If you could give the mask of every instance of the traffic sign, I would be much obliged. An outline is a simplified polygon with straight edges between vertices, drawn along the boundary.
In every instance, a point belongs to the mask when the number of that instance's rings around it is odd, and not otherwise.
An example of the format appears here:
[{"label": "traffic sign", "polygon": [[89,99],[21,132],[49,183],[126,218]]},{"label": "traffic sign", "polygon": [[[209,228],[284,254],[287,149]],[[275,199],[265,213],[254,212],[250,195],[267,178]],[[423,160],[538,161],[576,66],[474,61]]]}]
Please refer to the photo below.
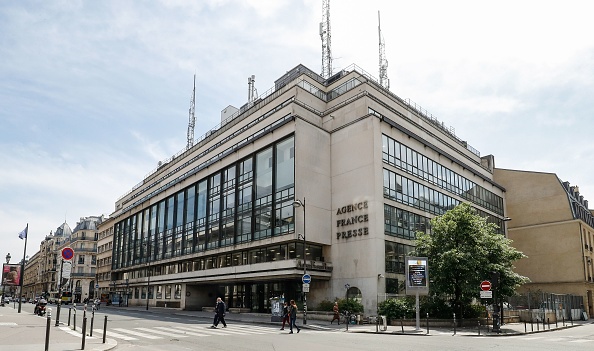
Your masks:
[{"label": "traffic sign", "polygon": [[310,285],[306,283],[303,284],[303,289],[302,289],[304,293],[308,293],[309,291]]},{"label": "traffic sign", "polygon": [[491,290],[487,291],[480,291],[480,298],[492,298],[493,296],[493,291],[489,291]]},{"label": "traffic sign", "polygon": [[95,288],[98,289],[99,287],[98,283],[97,285],[96,283]]},{"label": "traffic sign", "polygon": [[482,281],[480,285],[481,290],[484,291],[490,291],[491,289],[491,282],[489,281]]},{"label": "traffic sign", "polygon": [[311,281],[311,276],[308,274],[304,274],[302,277],[302,282],[306,284],[309,284]]},{"label": "traffic sign", "polygon": [[63,259],[68,261],[72,259],[74,257],[74,253],[73,249],[69,247],[66,247],[62,249],[61,254]]}]

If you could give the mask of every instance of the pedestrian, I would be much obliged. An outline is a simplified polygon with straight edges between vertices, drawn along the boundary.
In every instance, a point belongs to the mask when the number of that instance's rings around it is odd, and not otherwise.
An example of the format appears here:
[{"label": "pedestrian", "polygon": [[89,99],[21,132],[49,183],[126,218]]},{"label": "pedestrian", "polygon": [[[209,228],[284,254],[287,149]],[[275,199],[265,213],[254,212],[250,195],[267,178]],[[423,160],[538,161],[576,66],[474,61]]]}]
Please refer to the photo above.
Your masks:
[{"label": "pedestrian", "polygon": [[289,323],[290,325],[290,320],[288,308],[288,304],[285,300],[283,308],[282,321],[282,328],[279,330],[284,330],[285,326],[285,323]]},{"label": "pedestrian", "polygon": [[298,309],[294,300],[290,300],[290,306],[288,307],[290,319],[289,325],[290,327],[290,331],[289,335],[293,333],[293,327],[297,328],[297,333],[299,333],[301,328],[296,325],[297,311]]},{"label": "pedestrian", "polygon": [[120,308],[123,304],[123,302],[122,295],[119,295],[118,300],[118,305]]},{"label": "pedestrian", "polygon": [[331,320],[331,324],[333,324],[333,321],[336,320],[337,320],[337,324],[340,325],[340,317],[339,313],[338,302],[335,302],[333,308],[333,319]]},{"label": "pedestrian", "polygon": [[94,301],[95,306],[97,310],[99,310],[100,304],[100,299],[98,298],[97,297]]},{"label": "pedestrian", "polygon": [[217,300],[215,307],[215,315],[214,319],[213,324],[210,328],[217,328],[219,322],[223,323],[223,328],[227,328],[227,325],[224,318],[226,309],[226,305],[225,304],[219,296]]}]

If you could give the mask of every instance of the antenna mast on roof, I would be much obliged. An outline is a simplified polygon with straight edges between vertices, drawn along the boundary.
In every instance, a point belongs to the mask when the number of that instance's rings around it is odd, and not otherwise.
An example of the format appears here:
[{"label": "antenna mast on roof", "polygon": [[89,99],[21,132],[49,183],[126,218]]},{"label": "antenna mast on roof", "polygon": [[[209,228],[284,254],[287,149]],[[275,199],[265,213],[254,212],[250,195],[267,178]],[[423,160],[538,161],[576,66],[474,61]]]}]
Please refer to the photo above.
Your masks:
[{"label": "antenna mast on roof", "polygon": [[379,46],[379,73],[380,85],[385,88],[389,90],[389,81],[387,72],[388,62],[386,58],[385,51],[385,42],[383,38],[381,32],[380,13],[378,10],[378,24]]},{"label": "antenna mast on roof", "polygon": [[330,0],[323,0],[323,16],[322,21],[319,29],[320,35],[322,42],[322,71],[321,75],[325,78],[329,78],[332,74],[332,65],[331,42],[331,37],[330,14]]},{"label": "antenna mast on roof", "polygon": [[255,86],[255,75],[251,75],[248,79],[248,106],[251,107],[257,98],[258,97],[257,90]]},{"label": "antenna mast on roof", "polygon": [[194,73],[194,84],[193,91],[190,104],[189,113],[189,119],[187,135],[187,149],[190,149],[194,144],[194,132],[196,119],[195,114],[195,79],[196,75]]}]

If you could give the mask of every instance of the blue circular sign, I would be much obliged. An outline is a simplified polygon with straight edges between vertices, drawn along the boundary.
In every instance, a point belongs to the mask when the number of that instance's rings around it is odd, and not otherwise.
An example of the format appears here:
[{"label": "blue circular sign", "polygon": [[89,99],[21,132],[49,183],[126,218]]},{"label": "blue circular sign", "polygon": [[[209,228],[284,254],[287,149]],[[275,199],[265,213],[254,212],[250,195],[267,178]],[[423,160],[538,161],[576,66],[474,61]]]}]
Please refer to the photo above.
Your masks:
[{"label": "blue circular sign", "polygon": [[304,274],[302,277],[302,282],[306,284],[309,284],[311,281],[311,276],[308,274]]},{"label": "blue circular sign", "polygon": [[71,260],[74,256],[74,252],[72,248],[68,247],[65,248],[61,250],[63,251],[61,252],[63,259],[67,260]]}]

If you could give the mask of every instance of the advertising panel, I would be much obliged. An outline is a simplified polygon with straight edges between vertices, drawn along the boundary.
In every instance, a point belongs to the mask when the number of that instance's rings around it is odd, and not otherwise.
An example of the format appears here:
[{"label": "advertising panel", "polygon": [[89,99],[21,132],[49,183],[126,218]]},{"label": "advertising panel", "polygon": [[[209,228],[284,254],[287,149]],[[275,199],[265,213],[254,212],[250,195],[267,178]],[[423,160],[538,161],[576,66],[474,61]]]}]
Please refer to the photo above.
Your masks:
[{"label": "advertising panel", "polygon": [[21,264],[3,264],[2,277],[2,284],[6,286],[19,286],[20,281],[21,269]]},{"label": "advertising panel", "polygon": [[425,295],[429,293],[429,278],[428,257],[414,257],[408,256],[405,257],[406,293],[409,295],[414,295],[418,292],[420,294]]}]

